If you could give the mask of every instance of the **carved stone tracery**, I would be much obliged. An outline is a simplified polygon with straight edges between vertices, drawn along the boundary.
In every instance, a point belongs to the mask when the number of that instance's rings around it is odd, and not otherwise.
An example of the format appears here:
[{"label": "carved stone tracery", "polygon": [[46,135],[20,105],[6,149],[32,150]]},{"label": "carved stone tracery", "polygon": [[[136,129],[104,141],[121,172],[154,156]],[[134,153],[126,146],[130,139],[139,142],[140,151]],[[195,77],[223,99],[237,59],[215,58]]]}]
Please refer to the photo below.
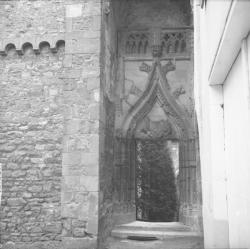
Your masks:
[{"label": "carved stone tracery", "polygon": [[133,33],[129,34],[126,40],[125,50],[126,54],[147,54],[149,49],[149,40],[148,35],[147,33],[139,32],[137,33]]},{"label": "carved stone tracery", "polygon": [[187,52],[187,32],[167,32],[167,31],[162,33],[161,43],[163,51],[165,51],[165,53],[171,53],[169,54],[176,53],[183,53]]},{"label": "carved stone tracery", "polygon": [[124,43],[124,51],[126,55],[146,55],[151,52],[154,57],[159,57],[162,55],[171,54],[169,55],[180,54],[185,54],[189,53],[189,45],[188,47],[190,37],[188,29],[174,30],[167,30],[161,29],[163,30],[159,30],[159,40],[156,45],[155,40],[154,34],[155,30],[149,31],[130,31],[122,32],[122,39]]}]

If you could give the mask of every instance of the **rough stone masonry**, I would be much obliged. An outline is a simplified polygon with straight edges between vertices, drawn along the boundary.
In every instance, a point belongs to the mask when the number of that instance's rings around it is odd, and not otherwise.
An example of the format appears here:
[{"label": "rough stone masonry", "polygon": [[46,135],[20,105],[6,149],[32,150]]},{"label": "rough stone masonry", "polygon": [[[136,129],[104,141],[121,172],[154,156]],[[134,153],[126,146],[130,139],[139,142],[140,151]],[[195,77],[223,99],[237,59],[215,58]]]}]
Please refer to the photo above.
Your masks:
[{"label": "rough stone masonry", "polygon": [[97,243],[98,218],[99,178],[99,142],[100,92],[101,0],[72,0],[34,1],[22,0],[20,1],[0,1],[0,96],[0,164],[2,172],[2,178],[1,219],[0,243],[3,248],[95,248]]},{"label": "rough stone masonry", "polygon": [[[1,198],[0,213],[0,248],[41,249],[106,249],[106,241],[116,221],[129,217],[132,199],[127,202],[126,193],[132,189],[125,177],[130,175],[126,170],[125,149],[118,143],[122,124],[126,113],[121,114],[121,106],[125,104],[125,93],[129,72],[144,84],[148,74],[140,70],[141,62],[152,62],[151,49],[146,49],[146,54],[138,56],[137,52],[132,57],[123,53],[124,34],[144,29],[148,35],[154,27],[175,29],[190,28],[192,22],[188,6],[190,1],[176,0],[31,0],[8,1],[0,0],[0,194]],[[190,115],[193,121],[192,84],[192,53],[186,58],[183,54],[179,54],[178,69],[180,81],[170,77],[173,83],[170,87],[181,100],[180,105],[190,106]],[[117,198],[116,184],[123,187],[124,203]],[[173,55],[167,55],[161,65],[166,65]],[[188,205],[183,208],[188,211],[188,218],[193,210]],[[146,35],[148,47],[150,43],[150,36]],[[183,85],[177,89],[177,83]],[[134,95],[135,91],[128,94]]]}]

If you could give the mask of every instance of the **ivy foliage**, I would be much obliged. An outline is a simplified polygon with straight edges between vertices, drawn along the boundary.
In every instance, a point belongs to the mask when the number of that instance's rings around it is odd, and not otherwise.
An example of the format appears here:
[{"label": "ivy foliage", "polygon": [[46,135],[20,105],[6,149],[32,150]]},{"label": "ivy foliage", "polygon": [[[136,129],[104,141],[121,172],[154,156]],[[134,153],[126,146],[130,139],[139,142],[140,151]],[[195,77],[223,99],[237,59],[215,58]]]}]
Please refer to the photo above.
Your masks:
[{"label": "ivy foliage", "polygon": [[167,222],[176,221],[177,215],[177,193],[175,177],[171,156],[169,150],[166,145],[166,140],[162,137],[157,139],[148,139],[137,141],[137,216],[140,215],[139,219],[142,220],[154,222]]}]

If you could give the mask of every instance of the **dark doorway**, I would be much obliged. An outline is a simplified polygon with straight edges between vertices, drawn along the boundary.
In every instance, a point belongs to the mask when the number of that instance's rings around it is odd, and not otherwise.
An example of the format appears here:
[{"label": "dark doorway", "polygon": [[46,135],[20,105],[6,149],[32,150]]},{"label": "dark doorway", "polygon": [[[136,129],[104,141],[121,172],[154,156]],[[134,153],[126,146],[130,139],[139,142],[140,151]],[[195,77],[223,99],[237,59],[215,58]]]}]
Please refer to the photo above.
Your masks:
[{"label": "dark doorway", "polygon": [[177,144],[162,138],[155,139],[137,139],[136,142],[136,216],[137,220],[155,222],[169,222],[178,221],[178,199],[177,182],[178,172],[176,173],[175,161],[178,161],[177,154],[173,151],[177,149],[176,144]]}]

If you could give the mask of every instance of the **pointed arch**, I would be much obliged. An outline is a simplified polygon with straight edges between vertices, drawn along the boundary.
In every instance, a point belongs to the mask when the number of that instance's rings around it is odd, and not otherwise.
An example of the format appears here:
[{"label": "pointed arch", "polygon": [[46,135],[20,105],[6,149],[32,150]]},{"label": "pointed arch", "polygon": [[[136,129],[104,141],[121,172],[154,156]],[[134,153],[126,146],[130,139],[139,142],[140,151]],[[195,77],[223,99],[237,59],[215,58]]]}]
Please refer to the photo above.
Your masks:
[{"label": "pointed arch", "polygon": [[155,103],[158,102],[168,118],[179,139],[183,139],[188,138],[191,130],[190,125],[190,121],[186,118],[186,114],[182,110],[182,109],[175,100],[175,99],[171,94],[169,90],[169,86],[167,80],[165,76],[160,62],[158,61],[153,64],[151,73],[149,75],[146,89],[143,94],[129,111],[128,115],[125,117],[122,129],[123,137],[132,137],[138,124],[143,120],[152,109]]}]

